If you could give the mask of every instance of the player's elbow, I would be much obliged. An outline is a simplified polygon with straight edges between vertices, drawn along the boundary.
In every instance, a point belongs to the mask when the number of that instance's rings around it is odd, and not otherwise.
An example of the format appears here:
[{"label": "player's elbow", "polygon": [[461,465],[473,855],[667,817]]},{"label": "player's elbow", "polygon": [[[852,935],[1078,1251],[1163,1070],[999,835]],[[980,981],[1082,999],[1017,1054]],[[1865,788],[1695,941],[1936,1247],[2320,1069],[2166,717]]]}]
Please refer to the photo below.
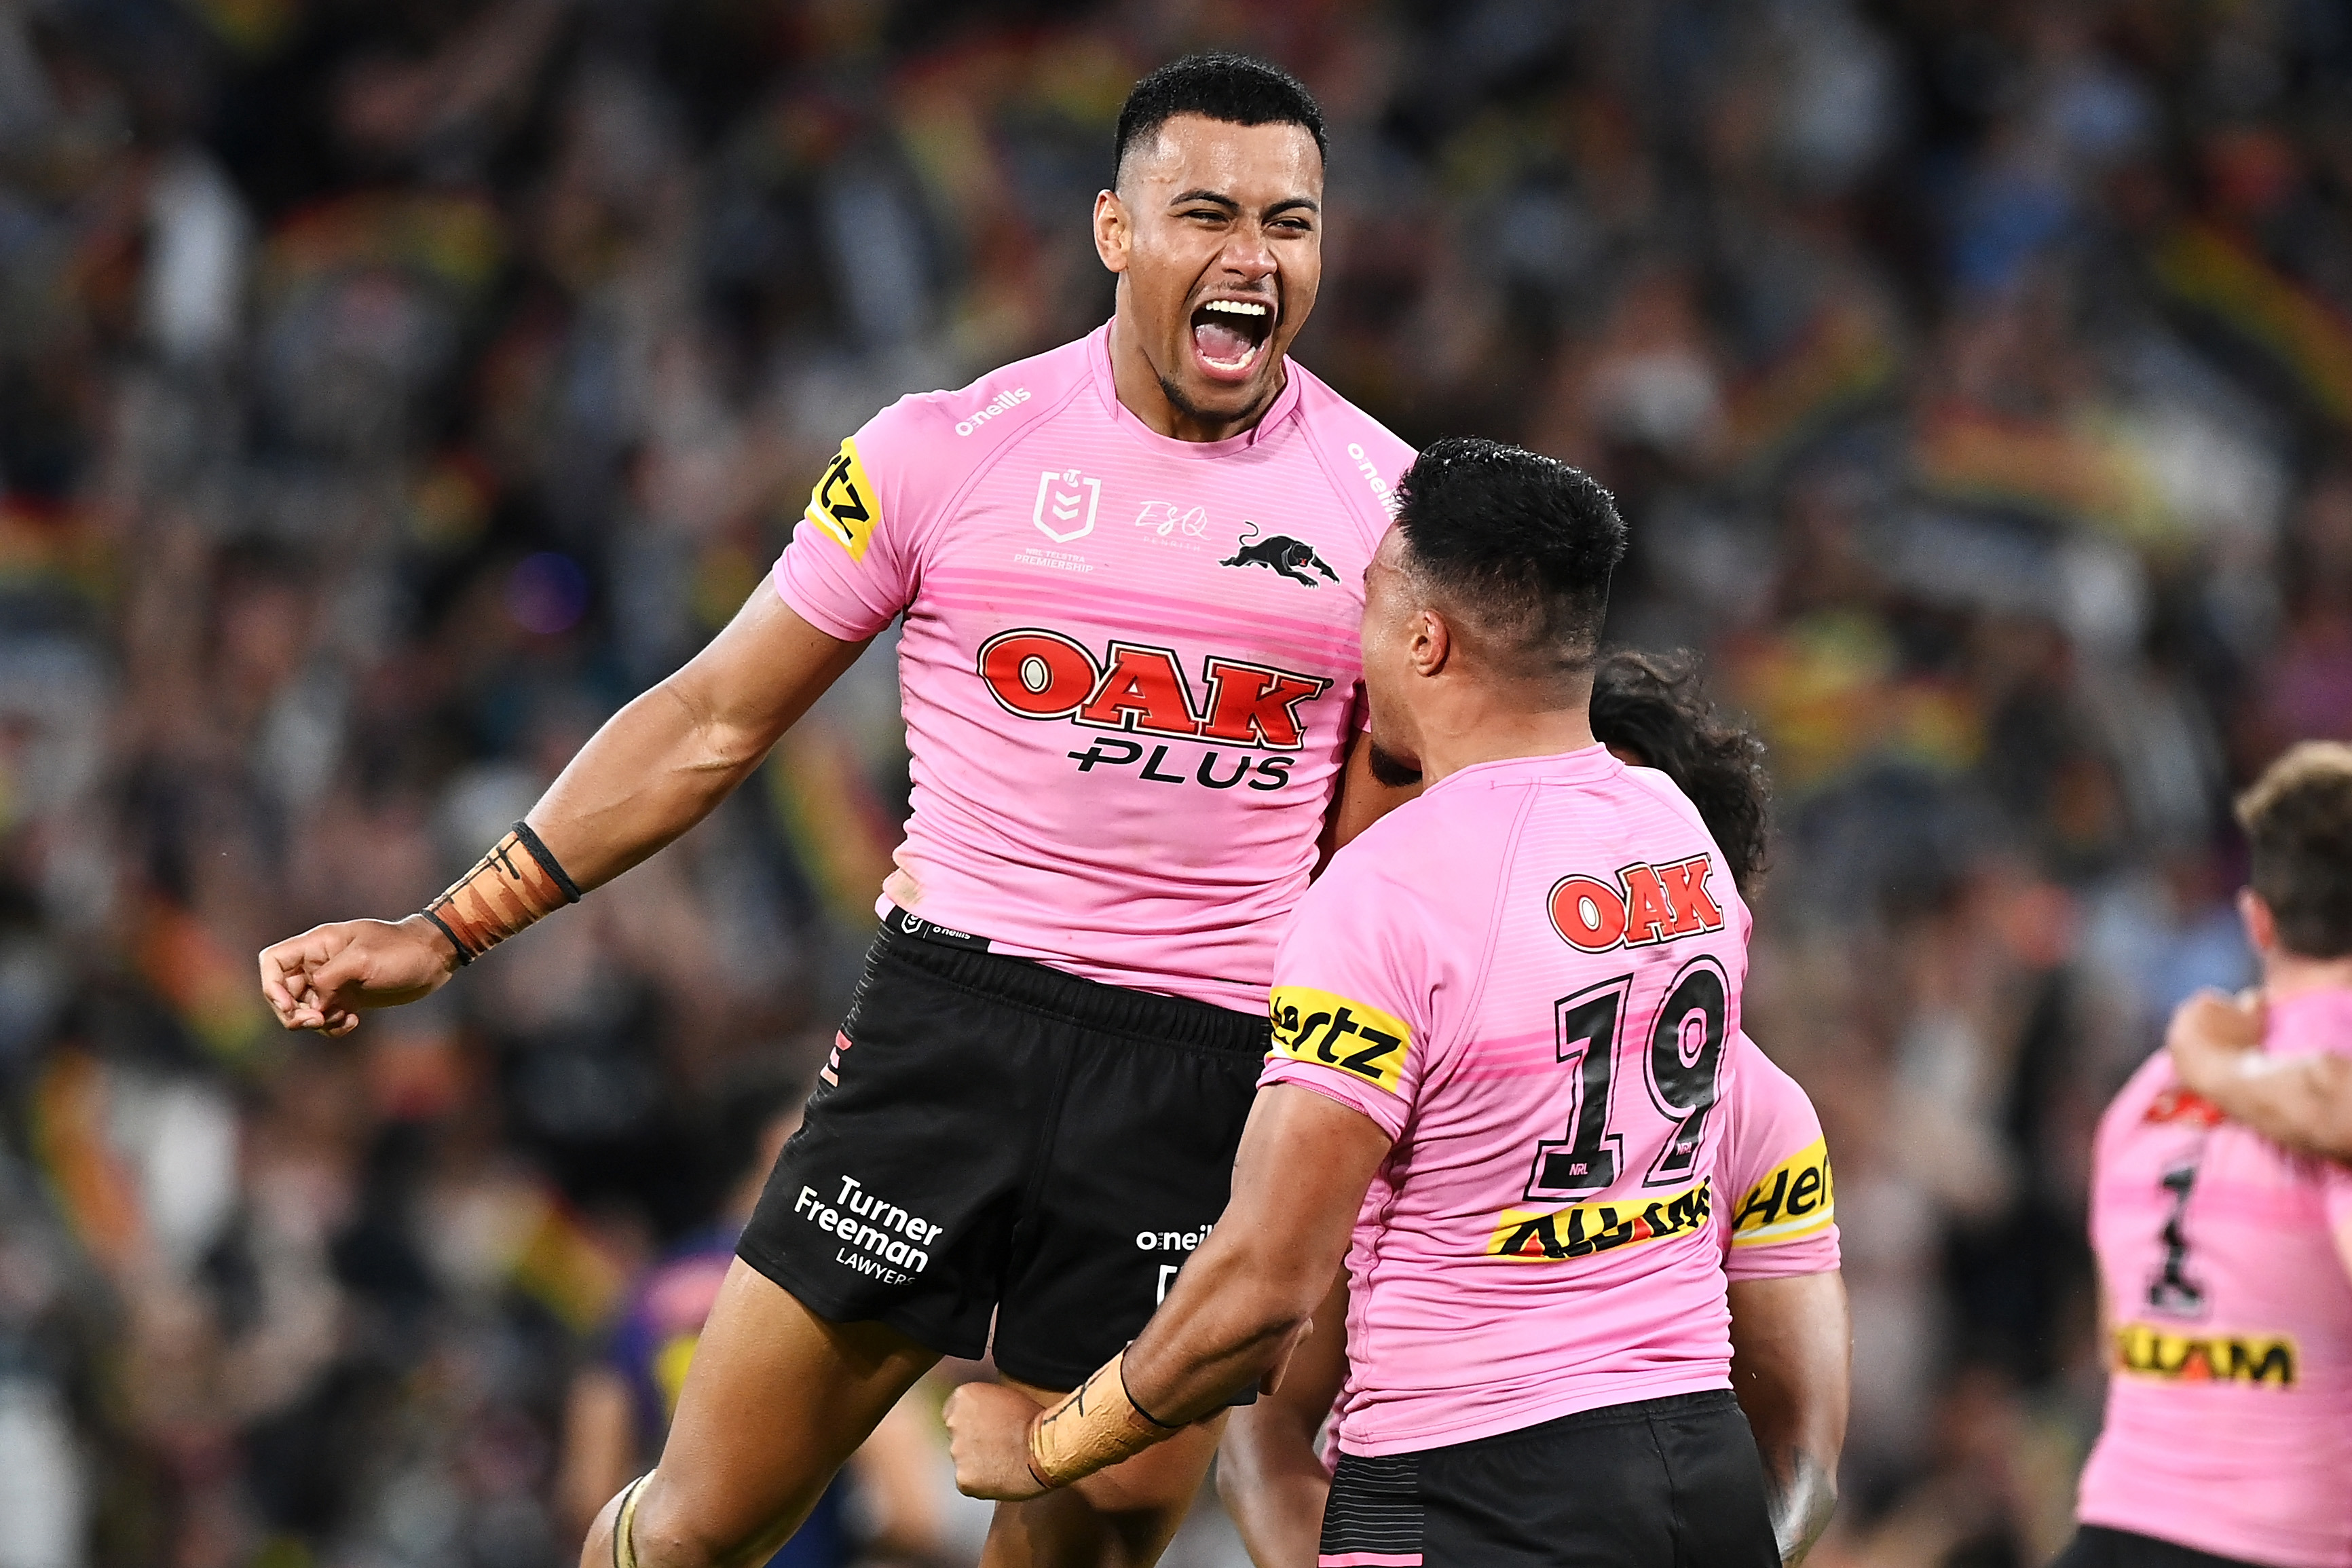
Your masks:
[{"label": "player's elbow", "polygon": [[733,715],[689,666],[667,678],[656,689],[659,699],[667,701],[683,721],[682,743],[677,755],[682,773],[709,780],[727,789],[755,768],[773,743],[775,737],[765,727],[749,723]]}]

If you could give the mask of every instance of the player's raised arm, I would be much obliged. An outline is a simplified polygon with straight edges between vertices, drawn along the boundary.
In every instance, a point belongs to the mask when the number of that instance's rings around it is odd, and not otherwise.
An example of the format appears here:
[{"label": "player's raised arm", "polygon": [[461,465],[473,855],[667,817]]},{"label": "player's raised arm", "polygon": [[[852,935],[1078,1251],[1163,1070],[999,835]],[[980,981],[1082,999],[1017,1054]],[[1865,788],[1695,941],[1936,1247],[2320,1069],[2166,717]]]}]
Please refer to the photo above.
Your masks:
[{"label": "player's raised arm", "polygon": [[1365,1115],[1314,1091],[1276,1083],[1259,1091],[1235,1162],[1233,1202],[1137,1340],[1060,1404],[1044,1412],[1013,1390],[971,1384],[958,1391],[946,1409],[961,1489],[975,1497],[1020,1500],[1066,1485],[1152,1446],[1224,1407],[1234,1395],[1278,1371],[1339,1267],[1371,1175],[1391,1147],[1389,1133]]},{"label": "player's raised arm", "polygon": [[685,833],[754,770],[782,733],[856,658],[866,644],[837,639],[807,624],[764,580],[729,626],[688,665],[623,708],[587,742],[523,821],[427,909],[401,921],[355,920],[323,925],[263,950],[258,960],[263,994],[282,1026],[342,1035],[357,1026],[361,1008],[402,1005],[436,990],[457,968],[554,909],[617,876]]}]

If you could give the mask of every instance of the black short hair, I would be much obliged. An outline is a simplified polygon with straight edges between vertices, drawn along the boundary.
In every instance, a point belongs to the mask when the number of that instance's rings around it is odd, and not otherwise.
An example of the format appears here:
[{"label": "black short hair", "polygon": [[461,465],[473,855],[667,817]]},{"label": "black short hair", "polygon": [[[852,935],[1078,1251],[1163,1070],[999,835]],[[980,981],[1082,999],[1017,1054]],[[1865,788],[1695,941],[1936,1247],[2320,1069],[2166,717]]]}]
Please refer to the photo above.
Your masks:
[{"label": "black short hair", "polygon": [[1473,437],[1447,437],[1425,447],[1397,482],[1397,518],[1414,571],[1490,636],[1515,647],[1530,676],[1580,674],[1591,668],[1607,605],[1611,575],[1625,552],[1627,531],[1610,493],[1590,476],[1566,463],[1506,444]]},{"label": "black short hair", "polygon": [[1760,738],[1720,712],[1703,686],[1698,655],[1687,649],[1662,656],[1619,648],[1601,658],[1594,672],[1590,714],[1595,739],[1639,764],[1664,772],[1693,804],[1720,849],[1742,896],[1753,896],[1767,864],[1770,786]]},{"label": "black short hair", "polygon": [[2352,953],[2352,747],[2334,742],[2308,742],[2294,746],[2275,762],[2236,803],[2236,816],[2250,843],[2250,885],[2272,913],[2282,946],[2297,956],[2326,961]]},{"label": "black short hair", "polygon": [[1328,139],[1321,110],[1308,90],[1292,76],[1265,61],[1231,52],[1202,52],[1183,57],[1160,67],[1137,83],[1123,104],[1117,124],[1112,184],[1115,189],[1126,153],[1136,142],[1150,139],[1171,117],[1189,113],[1237,125],[1297,124],[1310,132],[1321,157],[1328,161]]}]

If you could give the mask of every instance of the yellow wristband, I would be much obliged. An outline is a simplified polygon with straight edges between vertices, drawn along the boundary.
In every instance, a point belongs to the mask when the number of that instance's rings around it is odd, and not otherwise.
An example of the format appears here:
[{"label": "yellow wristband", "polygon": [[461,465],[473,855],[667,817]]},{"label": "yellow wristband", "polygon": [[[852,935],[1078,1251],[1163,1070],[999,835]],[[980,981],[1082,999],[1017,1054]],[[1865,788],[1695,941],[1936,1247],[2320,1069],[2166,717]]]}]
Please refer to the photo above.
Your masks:
[{"label": "yellow wristband", "polygon": [[1028,1464],[1034,1479],[1049,1489],[1064,1486],[1133,1456],[1182,1429],[1160,1422],[1144,1412],[1127,1391],[1122,1370],[1123,1352],[1089,1377],[1077,1390],[1032,1421],[1028,1436]]}]

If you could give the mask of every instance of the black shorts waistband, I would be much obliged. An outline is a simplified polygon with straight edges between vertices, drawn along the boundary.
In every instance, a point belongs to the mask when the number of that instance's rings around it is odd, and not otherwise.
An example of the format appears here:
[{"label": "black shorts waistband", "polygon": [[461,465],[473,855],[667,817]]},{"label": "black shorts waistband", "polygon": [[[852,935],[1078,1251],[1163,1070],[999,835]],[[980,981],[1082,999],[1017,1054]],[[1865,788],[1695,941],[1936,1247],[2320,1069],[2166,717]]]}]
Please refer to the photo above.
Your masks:
[{"label": "black shorts waistband", "polygon": [[1719,1410],[1738,1411],[1735,1394],[1729,1389],[1711,1389],[1590,1408],[1549,1419],[1535,1425],[1448,1446],[1446,1452],[1460,1452],[1569,1435],[1577,1431],[1646,1422],[1654,1418],[1691,1417]]},{"label": "black shorts waistband", "polygon": [[1034,961],[989,951],[984,938],[940,927],[891,907],[886,914],[877,942],[877,952],[943,981],[1086,1028],[1127,1036],[1144,1041],[1260,1057],[1270,1048],[1270,1026],[1266,1015],[1241,1013],[1195,1000],[1132,990],[1076,976]]}]

